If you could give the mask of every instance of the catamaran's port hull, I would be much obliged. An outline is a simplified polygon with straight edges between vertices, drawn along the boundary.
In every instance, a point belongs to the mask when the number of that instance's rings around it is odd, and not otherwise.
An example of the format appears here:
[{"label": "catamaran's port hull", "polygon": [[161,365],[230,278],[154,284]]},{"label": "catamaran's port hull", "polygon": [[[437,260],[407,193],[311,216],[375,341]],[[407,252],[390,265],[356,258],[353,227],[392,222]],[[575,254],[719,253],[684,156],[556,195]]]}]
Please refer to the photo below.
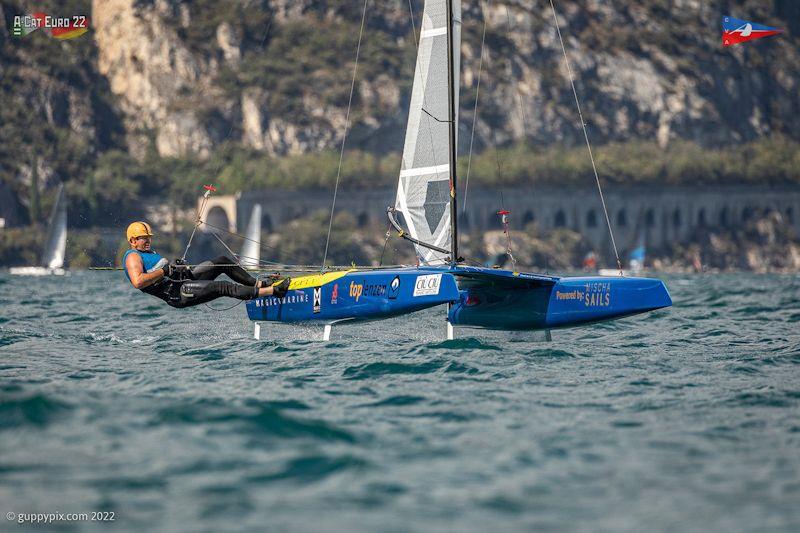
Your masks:
[{"label": "catamaran's port hull", "polygon": [[460,300],[451,307],[448,319],[453,326],[471,327],[502,330],[535,330],[571,327],[633,315],[671,306],[672,301],[665,285],[661,280],[649,278],[601,277],[550,278],[543,276],[510,273],[506,271],[483,270],[462,276],[453,272],[462,288]]},{"label": "catamaran's port hull", "polygon": [[255,299],[247,302],[247,315],[252,321],[301,322],[318,322],[329,323],[346,320],[376,320],[409,313],[459,300],[459,293],[455,278],[445,271],[434,272],[409,268],[366,271],[350,270],[293,278],[288,295],[281,299],[269,297]]}]

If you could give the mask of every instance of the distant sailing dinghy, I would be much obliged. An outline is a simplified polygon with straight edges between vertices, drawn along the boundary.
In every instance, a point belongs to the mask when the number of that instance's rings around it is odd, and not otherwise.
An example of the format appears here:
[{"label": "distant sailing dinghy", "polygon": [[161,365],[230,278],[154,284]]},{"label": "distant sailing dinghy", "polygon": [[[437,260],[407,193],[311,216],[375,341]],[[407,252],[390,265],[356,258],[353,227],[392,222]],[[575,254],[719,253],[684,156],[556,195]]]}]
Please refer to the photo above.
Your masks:
[{"label": "distant sailing dinghy", "polygon": [[641,274],[644,270],[646,254],[645,237],[643,232],[639,239],[637,246],[630,253],[628,257],[629,263],[629,268],[627,272],[616,269],[599,269],[597,273],[601,276],[613,276],[633,274]]},{"label": "distant sailing dinghy", "polygon": [[67,235],[67,210],[65,190],[62,182],[59,188],[48,228],[48,234],[43,254],[42,265],[36,266],[10,267],[10,273],[14,275],[36,276],[65,275],[64,265]]},{"label": "distant sailing dinghy", "polygon": [[260,204],[255,204],[252,209],[250,219],[246,231],[244,241],[239,258],[241,266],[246,269],[257,269],[260,264],[261,230],[261,226],[262,208]]}]

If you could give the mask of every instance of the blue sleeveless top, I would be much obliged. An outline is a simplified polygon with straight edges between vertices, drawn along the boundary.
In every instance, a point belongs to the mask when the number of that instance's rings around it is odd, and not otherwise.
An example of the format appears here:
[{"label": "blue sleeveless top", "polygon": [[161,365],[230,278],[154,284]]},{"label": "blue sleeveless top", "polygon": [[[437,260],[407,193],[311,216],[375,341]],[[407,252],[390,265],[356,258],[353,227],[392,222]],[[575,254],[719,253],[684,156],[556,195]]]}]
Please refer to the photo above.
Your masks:
[{"label": "blue sleeveless top", "polygon": [[128,255],[132,253],[136,253],[140,255],[144,266],[144,271],[147,272],[157,263],[163,258],[156,251],[144,252],[133,249],[129,249],[124,253],[122,260],[123,270],[129,281],[131,281],[129,275],[125,266]]}]

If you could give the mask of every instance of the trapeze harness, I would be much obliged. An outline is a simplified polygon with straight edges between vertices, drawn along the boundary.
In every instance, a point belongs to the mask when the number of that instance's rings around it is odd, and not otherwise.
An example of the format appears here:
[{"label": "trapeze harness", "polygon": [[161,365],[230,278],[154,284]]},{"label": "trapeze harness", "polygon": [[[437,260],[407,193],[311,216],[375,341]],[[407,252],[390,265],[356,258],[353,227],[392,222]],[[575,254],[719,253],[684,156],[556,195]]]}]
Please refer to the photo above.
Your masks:
[{"label": "trapeze harness", "polygon": [[[200,304],[225,296],[248,301],[258,296],[257,280],[249,274],[232,259],[224,255],[184,270],[183,279],[164,278],[155,284],[142,288],[141,291],[161,299],[174,308],[182,308]],[[129,254],[136,253],[141,257],[145,272],[151,272],[162,258],[158,252],[130,249],[123,255],[122,262],[124,266]],[[220,274],[225,274],[238,283],[224,281],[214,281]],[[125,276],[131,281],[126,267],[124,268]]]}]

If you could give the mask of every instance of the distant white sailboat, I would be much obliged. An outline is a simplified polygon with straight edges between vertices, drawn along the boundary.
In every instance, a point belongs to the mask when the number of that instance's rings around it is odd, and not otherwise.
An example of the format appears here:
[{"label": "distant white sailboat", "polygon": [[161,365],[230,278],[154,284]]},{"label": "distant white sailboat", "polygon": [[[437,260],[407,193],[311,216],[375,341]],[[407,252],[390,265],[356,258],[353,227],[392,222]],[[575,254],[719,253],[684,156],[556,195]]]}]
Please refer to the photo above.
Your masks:
[{"label": "distant white sailboat", "polygon": [[262,209],[260,204],[255,204],[252,209],[251,216],[245,234],[245,240],[242,246],[239,258],[241,266],[247,269],[249,268],[258,269],[260,265],[261,225]]},{"label": "distant white sailboat", "polygon": [[64,268],[67,233],[67,207],[65,190],[62,182],[60,186],[50,219],[47,238],[41,265],[35,266],[11,267],[9,272],[14,275],[38,276],[53,275],[64,275],[66,272]]}]

